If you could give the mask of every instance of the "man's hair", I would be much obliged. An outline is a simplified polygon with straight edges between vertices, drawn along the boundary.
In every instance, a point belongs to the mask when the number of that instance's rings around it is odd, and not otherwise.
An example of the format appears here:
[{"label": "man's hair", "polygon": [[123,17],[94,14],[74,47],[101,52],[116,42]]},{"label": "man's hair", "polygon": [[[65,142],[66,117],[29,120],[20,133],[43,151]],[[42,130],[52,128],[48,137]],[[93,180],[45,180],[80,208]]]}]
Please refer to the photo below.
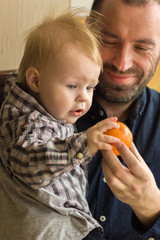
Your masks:
[{"label": "man's hair", "polygon": [[25,50],[19,67],[18,74],[18,79],[21,81],[25,81],[25,75],[28,68],[33,67],[37,68],[38,70],[42,69],[46,66],[52,61],[53,62],[63,49],[65,50],[66,46],[69,44],[73,45],[79,48],[85,55],[98,64],[103,68],[103,65],[100,50],[100,35],[95,25],[95,20],[87,23],[81,19],[80,14],[81,13],[80,9],[73,9],[65,11],[58,16],[54,18],[50,17],[46,19],[40,24],[34,27],[29,33],[26,38]]},{"label": "man's hair", "polygon": [[[150,2],[158,2],[156,3],[160,4],[160,0],[119,0],[121,1],[125,4],[132,6],[144,6]],[[97,11],[99,10],[102,3],[103,2],[108,0],[94,0],[92,5],[91,9]]]}]

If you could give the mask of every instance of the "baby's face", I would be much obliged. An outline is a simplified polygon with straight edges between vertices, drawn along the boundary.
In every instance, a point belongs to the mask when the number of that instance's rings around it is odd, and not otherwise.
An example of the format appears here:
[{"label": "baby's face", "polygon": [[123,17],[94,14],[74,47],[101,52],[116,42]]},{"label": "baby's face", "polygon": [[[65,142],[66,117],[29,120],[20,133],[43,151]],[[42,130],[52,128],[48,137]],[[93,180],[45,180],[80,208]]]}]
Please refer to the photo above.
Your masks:
[{"label": "baby's face", "polygon": [[41,103],[52,116],[59,120],[66,120],[67,123],[71,124],[75,123],[77,119],[86,113],[89,109],[92,103],[93,91],[98,82],[98,80],[101,68],[100,66],[85,55],[84,55],[82,51],[74,46],[70,46],[63,51],[57,58],[53,65],[52,73],[48,74],[44,74],[40,77],[39,88],[39,95]]}]

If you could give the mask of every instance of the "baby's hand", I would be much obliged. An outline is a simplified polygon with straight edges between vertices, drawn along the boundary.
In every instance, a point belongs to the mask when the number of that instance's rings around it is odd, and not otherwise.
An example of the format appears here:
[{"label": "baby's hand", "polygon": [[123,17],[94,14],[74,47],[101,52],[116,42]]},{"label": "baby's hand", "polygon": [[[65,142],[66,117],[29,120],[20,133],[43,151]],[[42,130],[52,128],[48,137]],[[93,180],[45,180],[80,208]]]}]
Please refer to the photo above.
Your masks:
[{"label": "baby's hand", "polygon": [[117,117],[110,117],[112,118],[108,118],[102,121],[97,123],[97,124],[90,128],[86,131],[88,143],[89,148],[92,155],[93,155],[99,150],[112,150],[113,148],[112,144],[114,143],[114,144],[120,141],[119,138],[113,137],[114,136],[105,135],[104,132],[110,129],[119,127],[119,124],[116,123],[117,119]]}]

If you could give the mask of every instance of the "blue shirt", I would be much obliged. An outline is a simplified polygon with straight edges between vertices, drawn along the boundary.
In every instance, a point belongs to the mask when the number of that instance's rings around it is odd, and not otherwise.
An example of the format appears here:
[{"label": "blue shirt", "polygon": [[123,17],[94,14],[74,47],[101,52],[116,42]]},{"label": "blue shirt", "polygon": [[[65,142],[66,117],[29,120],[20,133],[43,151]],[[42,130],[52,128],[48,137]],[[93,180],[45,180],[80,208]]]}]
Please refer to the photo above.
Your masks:
[{"label": "blue shirt", "polygon": [[[88,196],[88,200],[91,211],[94,217],[97,219],[104,229],[104,237],[108,240],[140,240],[138,239],[148,240],[149,238],[160,239],[160,220],[159,218],[150,230],[144,231],[143,227],[134,214],[131,208],[117,199],[113,194],[105,182],[101,167],[102,154],[98,151],[96,155],[88,166],[89,187]],[[157,183],[158,187],[160,187],[160,93],[157,92],[146,87],[141,96],[135,101],[128,119],[125,123],[132,131],[134,142],[139,152],[153,173]],[[101,120],[106,119],[107,114],[101,106],[94,99],[92,106],[88,113],[77,121],[77,127],[78,131],[84,131]]]}]

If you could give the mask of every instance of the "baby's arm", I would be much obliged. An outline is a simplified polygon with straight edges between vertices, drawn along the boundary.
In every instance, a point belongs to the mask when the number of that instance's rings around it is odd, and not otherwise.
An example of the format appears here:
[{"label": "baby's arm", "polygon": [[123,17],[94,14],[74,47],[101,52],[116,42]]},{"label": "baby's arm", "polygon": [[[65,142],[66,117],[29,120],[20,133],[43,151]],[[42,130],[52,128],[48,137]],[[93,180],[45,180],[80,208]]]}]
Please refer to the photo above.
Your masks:
[{"label": "baby's arm", "polygon": [[12,139],[11,143],[4,147],[3,156],[3,161],[8,168],[10,168],[11,172],[16,176],[22,181],[29,185],[33,188],[39,188],[44,187],[50,184],[59,176],[64,173],[73,169],[77,165],[84,163],[88,163],[92,159],[92,155],[99,149],[109,150],[112,147],[104,142],[109,142],[109,137],[112,141],[112,137],[107,136],[103,134],[104,131],[115,126],[116,128],[116,123],[108,119],[100,122],[85,132],[77,133],[70,137],[63,140],[56,138],[55,131],[53,129],[53,125],[46,124],[42,118],[30,122],[16,130],[15,140]]}]

